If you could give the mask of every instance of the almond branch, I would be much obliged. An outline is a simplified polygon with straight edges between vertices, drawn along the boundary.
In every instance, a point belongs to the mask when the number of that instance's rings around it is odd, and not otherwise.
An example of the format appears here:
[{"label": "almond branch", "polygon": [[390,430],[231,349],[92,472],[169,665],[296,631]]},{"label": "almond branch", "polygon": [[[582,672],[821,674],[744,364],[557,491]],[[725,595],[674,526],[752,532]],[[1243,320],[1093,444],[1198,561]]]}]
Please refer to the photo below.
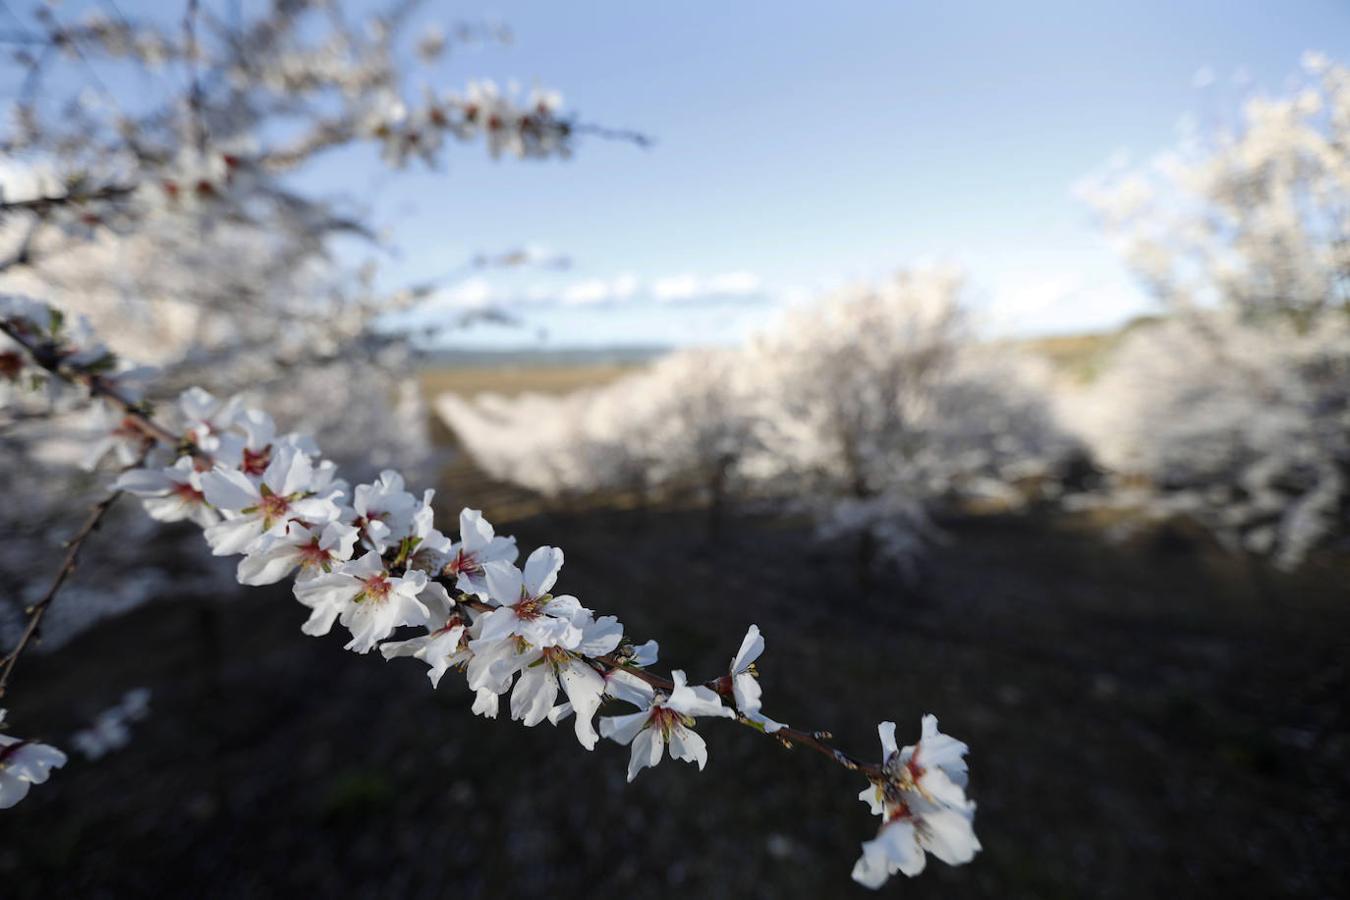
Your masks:
[{"label": "almond branch", "polygon": [[[0,660],[0,699],[4,696],[12,673],[21,655],[29,645],[39,639],[39,631],[42,620],[61,588],[77,567],[79,554],[85,542],[98,528],[106,515],[122,494],[122,491],[114,491],[95,504],[79,529],[65,544],[66,552],[61,564],[52,582],[42,597],[26,610],[27,622],[24,630],[14,648]],[[145,451],[132,467],[138,466],[144,461],[152,443],[147,439]]]},{"label": "almond branch", "polygon": [[[192,456],[204,464],[212,464],[212,458],[187,437],[177,434],[154,421],[147,413],[144,406],[127,398],[104,376],[64,365],[60,347],[50,340],[36,340],[10,322],[0,320],[0,329],[17,341],[38,365],[60,378],[85,386],[92,395],[113,404],[125,414],[124,423],[138,430],[147,437],[147,444],[156,443]],[[777,740],[785,749],[797,745],[817,751],[844,768],[863,775],[873,782],[885,782],[886,776],[881,765],[864,762],[832,745],[832,734],[827,731],[807,731],[786,726],[771,733],[736,709],[735,721]],[[676,687],[673,682],[649,672],[614,654],[596,658],[584,657],[602,676],[620,670],[641,679],[657,690],[668,693]],[[732,680],[728,675],[706,682],[705,686],[725,697],[733,697]],[[460,594],[459,604],[479,612],[495,609],[475,598]],[[59,574],[51,593],[60,587],[73,563],[68,563]],[[96,527],[106,508],[77,536],[81,542],[86,533]],[[76,541],[68,560],[78,551],[80,545]],[[103,502],[110,506],[116,494]],[[5,679],[0,678],[0,694]],[[446,582],[443,575],[437,579]]]}]

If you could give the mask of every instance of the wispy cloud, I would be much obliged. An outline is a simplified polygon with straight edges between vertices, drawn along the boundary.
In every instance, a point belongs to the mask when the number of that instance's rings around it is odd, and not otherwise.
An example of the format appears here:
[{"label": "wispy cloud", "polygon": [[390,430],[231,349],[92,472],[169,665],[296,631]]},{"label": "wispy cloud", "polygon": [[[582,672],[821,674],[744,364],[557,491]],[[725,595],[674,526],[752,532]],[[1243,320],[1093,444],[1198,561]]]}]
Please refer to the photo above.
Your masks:
[{"label": "wispy cloud", "polygon": [[498,297],[489,280],[481,276],[474,276],[438,292],[436,296],[437,305],[460,308],[474,309],[493,305],[498,302]]},{"label": "wispy cloud", "polygon": [[756,274],[744,271],[735,271],[703,277],[689,273],[658,279],[651,284],[651,294],[657,300],[663,302],[678,302],[711,298],[731,299],[761,294],[763,288],[762,281]]},{"label": "wispy cloud", "polygon": [[600,307],[628,304],[739,303],[766,297],[765,285],[759,275],[746,271],[732,271],[707,275],[689,273],[645,279],[629,273],[608,277],[532,283],[524,287],[513,287],[483,276],[474,276],[440,291],[433,302],[435,306],[461,309],[504,308]]},{"label": "wispy cloud", "polygon": [[589,279],[575,282],[565,286],[556,295],[557,300],[561,305],[574,306],[587,306],[629,301],[636,295],[640,285],[639,278],[630,274],[624,274],[611,279]]}]

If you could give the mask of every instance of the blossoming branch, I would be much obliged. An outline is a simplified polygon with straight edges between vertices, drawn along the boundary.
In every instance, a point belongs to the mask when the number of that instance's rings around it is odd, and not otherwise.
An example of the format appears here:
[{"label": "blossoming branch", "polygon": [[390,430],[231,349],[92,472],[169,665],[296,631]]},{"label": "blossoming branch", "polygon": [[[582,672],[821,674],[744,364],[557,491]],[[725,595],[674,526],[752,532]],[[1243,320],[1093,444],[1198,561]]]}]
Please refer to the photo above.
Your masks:
[{"label": "blossoming branch", "polygon": [[[766,716],[755,666],[766,644],[753,624],[725,670],[700,684],[677,668],[667,677],[652,672],[660,649],[655,641],[634,644],[615,615],[598,615],[572,595],[554,592],[565,555],[556,547],[537,547],[518,568],[516,540],[498,535],[478,510],[462,510],[457,541],[436,528],[431,503],[435,492],[410,493],[398,472],[386,470],[372,483],[349,486],[308,436],[280,433],[270,416],[235,399],[221,400],[196,387],[181,394],[174,409],[174,429],[154,417],[130,386],[127,371],[85,326],[32,299],[0,296],[0,329],[18,345],[0,369],[9,382],[54,390],[71,383],[86,388],[109,432],[98,449],[138,463],[120,473],[112,488],[139,497],[150,517],[163,522],[189,520],[202,528],[215,556],[240,556],[236,576],[242,584],[265,585],[292,579],[295,598],[309,613],[300,630],[316,637],[339,627],[350,635],[345,648],[362,655],[377,649],[386,658],[411,657],[425,663],[434,689],[451,667],[463,671],[476,714],[495,718],[507,694],[511,717],[527,726],[571,720],[579,744],[591,751],[602,736],[630,748],[628,780],[669,756],[704,767],[709,756],[699,719],[728,719],[788,745],[805,745],[868,781],[860,796],[883,821],[854,867],[853,879],[875,889],[896,872],[918,875],[929,853],[952,865],[969,862],[981,847],[973,831],[974,804],[965,797],[967,745],[938,731],[936,718],[925,715],[917,743],[900,748],[891,721],[879,725],[883,753],[879,762],[863,761],[833,746],[829,732],[794,728]],[[65,761],[64,753],[44,745],[0,736],[0,806],[11,805]],[[0,689],[26,645],[26,640],[3,661]],[[630,705],[627,714],[598,715],[607,701]]]}]

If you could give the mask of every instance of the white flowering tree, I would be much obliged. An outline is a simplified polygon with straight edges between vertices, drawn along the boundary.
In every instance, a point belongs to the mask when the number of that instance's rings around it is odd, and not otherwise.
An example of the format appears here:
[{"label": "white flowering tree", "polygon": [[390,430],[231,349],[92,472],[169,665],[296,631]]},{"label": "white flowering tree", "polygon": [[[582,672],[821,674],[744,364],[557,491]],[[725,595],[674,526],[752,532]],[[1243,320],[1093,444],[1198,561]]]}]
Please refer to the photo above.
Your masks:
[{"label": "white flowering tree", "polygon": [[[201,527],[213,555],[238,558],[237,580],[250,586],[292,581],[294,597],[307,612],[301,632],[320,637],[338,628],[349,636],[344,648],[361,655],[378,649],[385,659],[409,657],[424,663],[434,689],[452,667],[463,671],[476,714],[495,718],[506,695],[511,717],[526,726],[569,723],[581,746],[593,751],[602,736],[629,748],[628,781],[668,755],[704,768],[709,752],[699,720],[726,719],[783,744],[806,746],[867,781],[859,796],[882,821],[876,836],[864,842],[852,876],[867,887],[881,887],[893,873],[919,874],[929,854],[951,865],[969,862],[981,847],[973,831],[974,804],[966,797],[966,745],[938,731],[936,719],[927,715],[915,744],[899,747],[893,722],[880,723],[881,760],[865,761],[834,747],[829,732],[791,727],[766,715],[756,667],[766,645],[758,628],[752,625],[723,671],[700,683],[679,669],[657,675],[658,644],[631,640],[615,616],[598,614],[575,597],[555,591],[565,556],[558,547],[537,547],[518,568],[515,540],[502,536],[474,509],[460,512],[458,541],[438,529],[431,506],[433,491],[412,494],[397,471],[385,470],[372,482],[350,485],[309,436],[280,433],[270,416],[236,398],[222,401],[197,387],[184,392],[168,414],[154,418],[124,380],[134,376],[84,327],[36,301],[0,294],[0,329],[14,346],[12,381],[60,394],[73,386],[123,423],[105,454],[130,460],[69,546],[67,557],[46,592],[32,608],[22,638],[0,663],[2,695],[87,539],[119,496],[133,494],[159,520],[191,522]],[[67,761],[64,753],[45,743],[0,735],[0,807],[12,806]],[[610,702],[627,705],[625,713],[599,715]]]},{"label": "white flowering tree", "polygon": [[1246,103],[1238,129],[1164,155],[1147,169],[1113,172],[1088,184],[1085,192],[1127,260],[1164,303],[1166,322],[1135,330],[1120,346],[1100,378],[1078,398],[1071,420],[1077,422],[1103,462],[1131,485],[1144,485],[1144,505],[1157,514],[1187,513],[1208,526],[1228,545],[1293,569],[1320,543],[1345,534],[1350,512],[1350,220],[1350,70],[1311,53],[1303,62],[1311,83],[1286,97],[1255,97]]},{"label": "white flowering tree", "polygon": [[824,538],[855,537],[863,573],[882,562],[897,564],[912,575],[927,542],[938,536],[930,515],[943,500],[1005,487],[1023,474],[1053,468],[1073,447],[1052,417],[1043,382],[1034,377],[1034,364],[1003,349],[974,341],[962,304],[963,276],[951,270],[933,269],[902,272],[877,286],[850,289],[790,315],[777,329],[754,343],[751,352],[764,374],[763,419],[767,426],[765,477],[782,485],[779,490],[812,513]]},{"label": "white flowering tree", "polygon": [[[219,392],[247,391],[255,401],[322,439],[335,457],[364,475],[390,465],[414,468],[429,461],[430,446],[406,337],[392,329],[390,314],[406,311],[435,290],[437,283],[401,284],[377,277],[376,263],[390,249],[375,227],[370,201],[324,193],[310,175],[333,158],[378,156],[395,172],[411,166],[441,167],[454,146],[478,145],[490,155],[543,161],[569,156],[578,134],[600,131],[561,111],[559,95],[543,89],[520,95],[480,80],[442,85],[434,64],[471,42],[498,41],[505,35],[498,26],[463,25],[416,34],[418,3],[395,3],[383,12],[351,17],[338,2],[285,0],[243,15],[234,6],[186,1],[128,17],[109,4],[77,12],[43,4],[26,21],[11,17],[5,33],[16,92],[0,141],[0,287],[42,295],[111,337],[113,351],[160,367],[156,382],[170,389],[200,384]],[[109,437],[121,420],[27,397],[0,421],[0,469],[16,494],[0,515],[10,539],[0,551],[0,573],[12,584],[66,515],[61,499],[91,492],[93,481],[63,465]],[[116,592],[99,591],[59,620],[52,637],[137,601],[161,581],[152,565],[130,574],[120,558]],[[460,268],[530,264],[530,254],[513,252],[466,259]],[[21,595],[0,611],[0,635],[13,635],[17,611],[33,597]],[[102,569],[98,552],[85,564]]]},{"label": "white flowering tree", "polygon": [[694,496],[707,506],[709,537],[717,535],[728,505],[750,477],[746,469],[761,447],[761,427],[752,399],[756,376],[743,352],[701,348],[669,353],[647,368],[606,385],[558,396],[530,393],[509,397],[489,393],[468,398],[449,393],[435,400],[436,411],[485,471],[497,478],[525,486],[550,498],[570,498],[585,494],[618,493],[643,503],[655,495],[666,499]]},{"label": "white flowering tree", "polygon": [[1081,194],[1100,217],[1104,228],[1144,283],[1173,309],[1231,308],[1249,322],[1285,316],[1304,326],[1327,311],[1343,310],[1350,297],[1350,225],[1345,214],[1350,182],[1346,137],[1350,132],[1350,70],[1315,53],[1303,59],[1309,82],[1285,97],[1256,96],[1246,101],[1235,129],[1188,141],[1139,168],[1115,167],[1083,183]]},{"label": "white flowering tree", "polygon": [[754,405],[755,371],[736,350],[692,349],[664,358],[652,367],[649,383],[659,451],[656,477],[670,490],[692,493],[706,505],[709,541],[720,538],[728,506],[747,489],[752,474],[749,468],[764,449],[761,422]]},{"label": "white flowering tree", "polygon": [[1047,368],[1007,348],[974,340],[960,301],[962,278],[952,271],[905,272],[876,287],[850,289],[787,315],[782,323],[741,349],[679,351],[616,383],[560,397],[442,397],[436,403],[440,414],[489,473],[551,495],[621,489],[685,496],[691,486],[703,492],[715,523],[732,489],[811,515],[825,540],[854,539],[864,577],[880,564],[897,564],[910,574],[938,529],[930,522],[932,509],[949,501],[992,494],[1007,504],[1024,500],[1017,483],[1055,477],[1076,446],[1054,419]]}]

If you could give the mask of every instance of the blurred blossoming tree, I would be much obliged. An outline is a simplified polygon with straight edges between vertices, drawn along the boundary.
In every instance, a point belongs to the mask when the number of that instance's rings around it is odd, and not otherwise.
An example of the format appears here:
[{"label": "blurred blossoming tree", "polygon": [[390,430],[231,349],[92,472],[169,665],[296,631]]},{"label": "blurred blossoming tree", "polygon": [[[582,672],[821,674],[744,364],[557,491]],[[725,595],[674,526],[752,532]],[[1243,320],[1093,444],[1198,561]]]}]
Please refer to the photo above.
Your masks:
[{"label": "blurred blossoming tree", "polygon": [[1286,97],[1253,97],[1244,107],[1240,128],[1164,155],[1147,168],[1112,172],[1086,186],[1084,193],[1128,262],[1165,305],[1166,321],[1130,334],[1073,414],[1105,464],[1128,480],[1148,486],[1144,499],[1160,514],[1185,512],[1199,519],[1230,545],[1292,569],[1318,544],[1345,534],[1350,513],[1350,69],[1310,53],[1303,62],[1312,83]]},{"label": "blurred blossoming tree", "polygon": [[[425,462],[430,450],[406,338],[389,327],[389,313],[411,308],[437,288],[435,282],[382,288],[376,263],[386,247],[372,224],[372,198],[330,197],[301,177],[335,154],[375,153],[395,171],[414,165],[438,168],[456,145],[504,157],[538,160],[567,157],[579,133],[594,131],[641,141],[641,136],[596,129],[562,112],[558,93],[540,89],[521,95],[484,80],[412,91],[415,71],[466,44],[510,37],[500,26],[467,24],[411,35],[419,3],[397,3],[380,13],[353,19],[337,1],[280,0],[244,17],[237,6],[187,2],[130,19],[112,5],[95,7],[67,21],[62,7],[39,6],[28,22],[11,16],[9,68],[17,89],[0,142],[0,287],[41,295],[92,322],[118,353],[160,367],[155,383],[171,389],[196,384],[250,395],[324,440],[336,457],[364,472]],[[118,418],[66,414],[60,403],[28,396],[0,424],[5,479],[15,491],[1,518],[15,538],[0,553],[0,570],[13,576],[64,519],[60,501],[88,489],[89,481],[61,467],[118,430]],[[79,607],[90,612],[133,604],[157,583],[153,568]],[[464,260],[462,268],[533,263],[525,251]],[[464,320],[441,320],[438,327],[455,328]]]},{"label": "blurred blossoming tree", "polygon": [[877,285],[848,289],[793,312],[742,349],[678,351],[644,371],[606,386],[561,397],[536,395],[439,398],[436,407],[488,472],[555,496],[607,490],[685,496],[691,483],[701,488],[714,522],[731,495],[751,496],[812,518],[823,541],[853,540],[863,574],[890,565],[914,575],[928,543],[940,536],[930,514],[948,501],[991,495],[1013,505],[1026,499],[1015,485],[1041,478],[1056,479],[1078,446],[1054,419],[1046,367],[1020,353],[977,340],[962,304],[963,278],[950,270],[914,270]]}]

